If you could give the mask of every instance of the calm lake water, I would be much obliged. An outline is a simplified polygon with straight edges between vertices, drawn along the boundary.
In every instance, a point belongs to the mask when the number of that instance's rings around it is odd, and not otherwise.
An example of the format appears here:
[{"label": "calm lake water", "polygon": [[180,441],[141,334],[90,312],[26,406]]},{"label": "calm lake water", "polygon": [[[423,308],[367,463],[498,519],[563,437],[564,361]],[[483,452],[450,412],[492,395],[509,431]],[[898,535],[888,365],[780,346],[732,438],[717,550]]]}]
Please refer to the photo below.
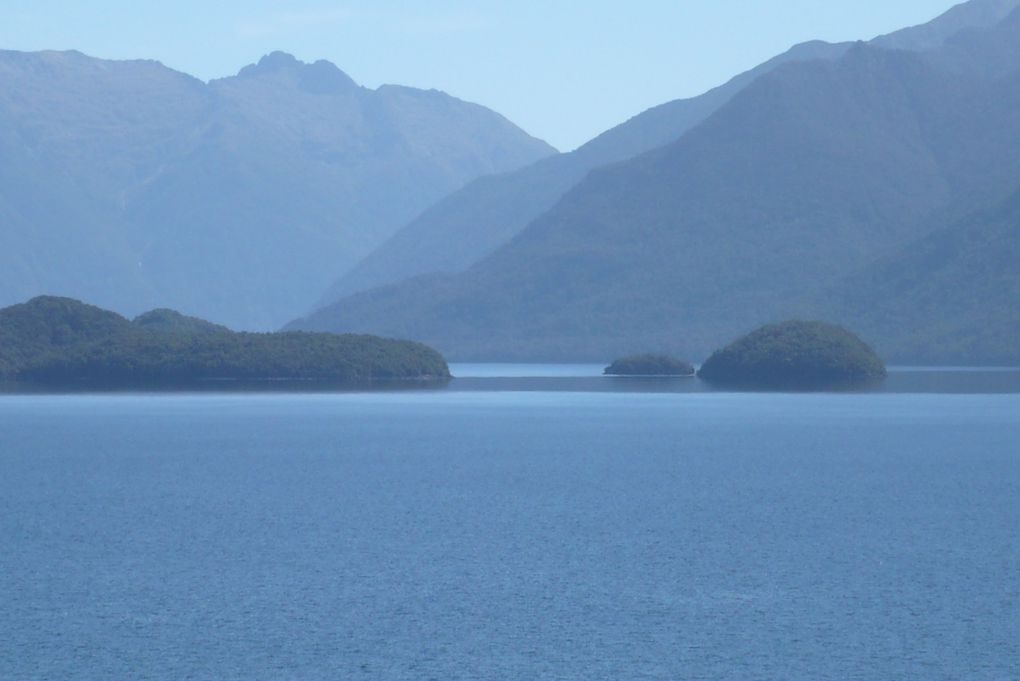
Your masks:
[{"label": "calm lake water", "polygon": [[695,382],[598,378],[601,367],[510,368],[455,366],[460,378],[441,390],[335,394],[0,395],[0,679],[266,679],[917,679],[1016,680],[1020,670],[1020,372],[896,372],[879,391],[856,394],[738,394],[706,392]]}]

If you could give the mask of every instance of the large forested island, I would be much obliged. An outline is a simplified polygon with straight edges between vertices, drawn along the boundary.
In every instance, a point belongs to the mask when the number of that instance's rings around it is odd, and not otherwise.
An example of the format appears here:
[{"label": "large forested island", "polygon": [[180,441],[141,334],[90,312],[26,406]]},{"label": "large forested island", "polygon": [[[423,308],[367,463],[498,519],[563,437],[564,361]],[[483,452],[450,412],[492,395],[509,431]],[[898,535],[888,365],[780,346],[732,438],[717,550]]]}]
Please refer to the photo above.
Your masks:
[{"label": "large forested island", "polygon": [[883,378],[886,374],[885,364],[864,341],[843,327],[823,322],[793,320],[760,328],[716,352],[705,362],[698,373],[699,377],[716,384],[753,389],[788,389],[805,390],[847,387]]},{"label": "large forested island", "polygon": [[146,313],[131,321],[117,314],[72,299],[44,296],[0,310],[0,381],[42,384],[123,384],[170,385],[218,381],[268,382],[291,381],[361,384],[384,380],[442,380],[450,377],[446,361],[439,353],[423,344],[364,335],[317,333],[239,333],[206,321],[163,309]]}]

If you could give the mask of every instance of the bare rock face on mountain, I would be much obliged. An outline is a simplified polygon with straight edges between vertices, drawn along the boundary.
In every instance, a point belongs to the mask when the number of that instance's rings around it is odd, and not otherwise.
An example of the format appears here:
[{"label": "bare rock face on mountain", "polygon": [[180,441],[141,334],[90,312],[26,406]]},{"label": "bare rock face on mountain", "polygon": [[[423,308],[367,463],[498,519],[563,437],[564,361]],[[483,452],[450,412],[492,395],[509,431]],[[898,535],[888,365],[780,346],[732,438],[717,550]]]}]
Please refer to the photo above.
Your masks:
[{"label": "bare rock face on mountain", "polygon": [[357,261],[425,207],[480,175],[516,169],[555,152],[548,145],[525,134],[498,114],[439,92],[392,86],[366,90],[329,62],[304,63],[278,52],[228,78],[205,83],[151,61],[104,61],[73,52],[0,52],[0,301],[0,305],[42,293],[70,293],[131,315],[153,307],[170,306],[239,328],[274,328],[316,299],[340,271]]},{"label": "bare rock face on mountain", "polygon": [[[821,310],[817,293],[960,217],[998,202],[1016,189],[1020,159],[1020,9],[991,29],[961,31],[930,52],[915,53],[858,43],[837,59],[789,63],[756,80],[702,123],[675,142],[628,161],[593,172],[506,245],[461,274],[428,277],[355,295],[294,324],[295,328],[369,331],[413,337],[434,344],[453,358],[591,358],[645,349],[701,358],[729,338],[769,320],[810,315],[859,326]],[[877,347],[886,348],[884,336],[868,333]]]}]

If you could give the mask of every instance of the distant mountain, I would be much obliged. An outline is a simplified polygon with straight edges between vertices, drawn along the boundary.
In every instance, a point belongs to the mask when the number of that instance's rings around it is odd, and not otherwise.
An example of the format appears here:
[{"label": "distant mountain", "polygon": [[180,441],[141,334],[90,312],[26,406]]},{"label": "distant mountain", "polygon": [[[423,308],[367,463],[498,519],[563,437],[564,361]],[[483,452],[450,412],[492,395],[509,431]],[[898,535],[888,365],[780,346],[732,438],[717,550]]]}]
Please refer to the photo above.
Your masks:
[{"label": "distant mountain", "polygon": [[940,364],[965,364],[980,358],[987,363],[1020,366],[1020,190],[998,206],[972,214],[948,228],[941,229],[839,282],[819,306],[838,311],[841,317],[853,321],[865,335],[880,340],[879,351],[895,361]]},{"label": "distant mountain", "polygon": [[[352,293],[428,273],[461,272],[509,240],[546,211],[593,169],[628,159],[675,140],[698,125],[756,79],[782,65],[798,61],[840,58],[849,47],[849,43],[833,44],[816,41],[800,45],[698,97],[674,101],[649,110],[603,134],[573,152],[543,160],[516,171],[480,178],[427,209],[345,274],[324,295],[319,305],[326,305]],[[892,49],[924,51],[942,48],[947,40],[964,29],[993,27],[1020,4],[1020,0],[976,0],[957,6],[931,22],[875,39],[873,44]]]},{"label": "distant mountain", "polygon": [[700,123],[756,78],[784,63],[817,58],[835,58],[849,46],[813,42],[800,45],[760,66],[699,97],[675,101],[655,107],[604,133],[572,152],[544,159],[517,171],[479,178],[432,206],[405,226],[343,276],[329,289],[320,302],[324,305],[355,292],[428,273],[461,271],[506,242],[552,206],[593,169],[628,159],[675,140]]},{"label": "distant mountain", "polygon": [[329,62],[303,63],[284,53],[271,54],[232,77],[205,83],[151,61],[104,61],[73,52],[0,53],[0,305],[44,292],[69,292],[131,315],[156,306],[171,306],[240,328],[275,328],[320,294],[342,269],[350,266],[431,203],[480,175],[516,169],[555,152],[551,147],[525,134],[498,114],[442,93],[395,86],[366,90]]},{"label": "distant mountain", "polygon": [[916,51],[929,51],[942,47],[946,41],[967,29],[993,27],[1011,14],[1013,10],[1020,6],[1020,0],[972,0],[956,5],[933,21],[878,37],[872,40],[872,44],[879,47]]},{"label": "distant mountain", "polygon": [[427,277],[355,295],[294,324],[294,328],[371,331],[412,337],[432,343],[454,358],[599,358],[645,349],[701,358],[728,338],[759,324],[814,311],[813,293],[928,234],[951,218],[996,202],[1016,188],[1020,162],[1020,10],[992,29],[962,31],[931,52],[917,54],[858,43],[839,59],[789,63],[761,77],[678,141],[628,161],[593,172],[508,244],[460,275]]}]

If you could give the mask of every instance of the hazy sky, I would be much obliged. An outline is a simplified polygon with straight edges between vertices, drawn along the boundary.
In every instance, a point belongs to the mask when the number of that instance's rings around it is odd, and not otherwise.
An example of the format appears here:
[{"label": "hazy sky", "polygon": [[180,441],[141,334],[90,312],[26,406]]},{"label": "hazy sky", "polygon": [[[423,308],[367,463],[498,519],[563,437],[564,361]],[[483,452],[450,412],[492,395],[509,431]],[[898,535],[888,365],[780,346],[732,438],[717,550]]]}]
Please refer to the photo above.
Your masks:
[{"label": "hazy sky", "polygon": [[309,62],[325,57],[366,86],[394,83],[439,89],[497,110],[533,134],[566,151],[651,106],[701,92],[801,41],[818,38],[833,41],[865,38],[929,20],[952,6],[957,0],[500,0],[423,0],[415,3],[392,0],[297,0],[289,3],[258,0],[0,0],[0,49],[78,49],[90,55],[109,58],[152,58],[206,80],[232,74],[271,50],[283,49]]}]

